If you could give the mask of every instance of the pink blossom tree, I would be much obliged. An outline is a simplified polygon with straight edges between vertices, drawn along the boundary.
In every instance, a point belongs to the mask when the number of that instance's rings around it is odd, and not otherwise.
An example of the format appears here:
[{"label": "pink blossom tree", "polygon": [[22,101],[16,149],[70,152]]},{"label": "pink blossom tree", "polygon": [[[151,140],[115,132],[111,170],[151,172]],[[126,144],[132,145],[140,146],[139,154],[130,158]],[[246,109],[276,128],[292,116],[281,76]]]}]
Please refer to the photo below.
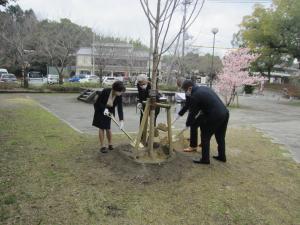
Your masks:
[{"label": "pink blossom tree", "polygon": [[250,76],[249,70],[250,64],[258,58],[259,54],[250,54],[249,49],[245,48],[240,48],[240,49],[230,52],[226,55],[224,57],[222,61],[223,63],[223,69],[217,76],[215,87],[216,89],[224,98],[226,106],[229,106],[234,100],[237,95],[237,88],[241,87],[245,85],[255,85],[265,79],[257,76]]}]

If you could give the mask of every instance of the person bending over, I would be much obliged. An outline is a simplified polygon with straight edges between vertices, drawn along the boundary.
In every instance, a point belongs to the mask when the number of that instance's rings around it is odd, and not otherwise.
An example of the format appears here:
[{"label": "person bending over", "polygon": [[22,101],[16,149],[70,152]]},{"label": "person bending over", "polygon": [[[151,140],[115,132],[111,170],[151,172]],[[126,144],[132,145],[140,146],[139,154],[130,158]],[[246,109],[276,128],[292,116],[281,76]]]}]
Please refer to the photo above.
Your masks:
[{"label": "person bending over", "polygon": [[182,85],[182,88],[185,92],[187,96],[190,96],[190,111],[186,122],[186,126],[190,126],[196,124],[201,126],[201,134],[202,154],[202,158],[198,160],[194,159],[194,163],[206,164],[210,164],[210,142],[212,135],[216,135],[215,136],[218,146],[218,156],[214,156],[213,158],[222,162],[226,162],[225,146],[225,139],[228,121],[229,119],[229,112],[221,100],[217,95],[211,88],[204,86],[197,86],[190,80],[185,80]]},{"label": "person bending over", "polygon": [[[140,123],[141,123],[143,115],[143,111],[145,110],[145,103],[142,102],[146,101],[148,97],[149,99],[149,93],[151,89],[151,85],[146,74],[139,74],[137,78],[138,99],[137,109],[138,107],[141,111],[140,118]],[[156,106],[155,111],[155,126],[157,117],[160,112],[160,108]],[[161,96],[158,92],[156,95],[156,100],[158,103]]]},{"label": "person bending over", "polygon": [[113,150],[112,140],[111,123],[111,118],[107,116],[108,112],[115,116],[115,107],[117,107],[118,114],[120,122],[120,129],[124,129],[122,96],[122,93],[124,93],[126,89],[124,85],[121,81],[117,81],[113,83],[112,88],[106,88],[100,93],[98,93],[98,97],[94,105],[94,111],[95,109],[92,125],[100,129],[99,130],[100,152],[105,153],[109,152],[104,145],[104,132],[106,132],[106,136],[108,141],[108,149]]}]

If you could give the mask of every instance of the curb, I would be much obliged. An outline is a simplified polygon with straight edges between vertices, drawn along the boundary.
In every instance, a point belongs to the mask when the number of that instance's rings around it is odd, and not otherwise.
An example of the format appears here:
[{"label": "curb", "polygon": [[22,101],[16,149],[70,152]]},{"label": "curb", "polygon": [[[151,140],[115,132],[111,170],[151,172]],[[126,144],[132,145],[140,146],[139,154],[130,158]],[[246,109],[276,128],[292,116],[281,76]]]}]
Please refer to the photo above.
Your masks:
[{"label": "curb", "polygon": [[39,94],[46,93],[44,94],[49,93],[67,93],[65,94],[71,93],[75,93],[79,94],[81,92],[75,91],[77,92],[73,91],[75,92],[65,92],[49,91],[43,91],[27,90],[0,90],[0,93],[41,93]]}]

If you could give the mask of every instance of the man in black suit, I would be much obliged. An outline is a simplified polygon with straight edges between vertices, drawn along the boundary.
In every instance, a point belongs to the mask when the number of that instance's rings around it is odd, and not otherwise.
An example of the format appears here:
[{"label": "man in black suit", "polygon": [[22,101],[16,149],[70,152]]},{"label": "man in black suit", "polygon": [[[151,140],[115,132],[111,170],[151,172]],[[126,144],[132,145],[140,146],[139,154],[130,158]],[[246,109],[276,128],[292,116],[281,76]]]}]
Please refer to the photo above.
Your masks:
[{"label": "man in black suit", "polygon": [[214,91],[210,88],[203,86],[197,86],[190,80],[185,80],[182,85],[182,88],[190,99],[190,111],[185,125],[189,127],[196,124],[201,127],[202,158],[199,160],[192,160],[196,163],[205,164],[210,164],[210,142],[212,135],[216,135],[215,136],[218,146],[218,156],[214,156],[213,158],[222,162],[226,162],[225,146],[225,139],[228,121],[229,119],[229,112],[221,100]]},{"label": "man in black suit", "polygon": [[[186,152],[195,152],[197,151],[198,143],[198,131],[199,125],[195,124],[190,126],[190,143],[189,147],[184,149],[183,151]],[[186,96],[186,100],[183,106],[178,113],[178,115],[176,116],[180,117],[184,115],[188,110],[189,112],[190,104],[190,100],[189,96]],[[184,78],[178,78],[177,81],[177,85],[181,90],[182,85],[185,80]],[[177,117],[176,121],[178,119]],[[198,145],[201,146],[201,145],[202,144]]]},{"label": "man in black suit", "polygon": [[[184,149],[183,151],[186,152],[195,152],[197,151],[198,143],[198,129],[200,125],[198,124],[192,124],[190,127],[190,145],[189,147]],[[188,111],[190,111],[190,106],[191,108],[190,101],[190,97],[188,96],[186,96],[186,101],[184,105],[178,113],[178,116],[182,116]],[[202,144],[198,145],[201,146],[201,145]],[[200,129],[201,131],[201,128]]]}]

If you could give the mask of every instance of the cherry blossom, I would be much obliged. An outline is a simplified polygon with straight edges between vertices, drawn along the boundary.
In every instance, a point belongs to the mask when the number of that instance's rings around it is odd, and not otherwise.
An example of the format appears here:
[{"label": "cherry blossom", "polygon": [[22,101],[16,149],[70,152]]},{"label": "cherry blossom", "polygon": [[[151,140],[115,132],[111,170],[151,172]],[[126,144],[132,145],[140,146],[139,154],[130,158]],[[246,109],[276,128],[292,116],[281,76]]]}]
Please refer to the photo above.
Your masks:
[{"label": "cherry blossom", "polygon": [[255,85],[263,81],[265,79],[260,76],[251,76],[249,72],[249,68],[251,63],[257,59],[259,55],[257,54],[250,54],[249,49],[245,48],[241,48],[234,51],[232,51],[225,55],[222,61],[223,63],[223,69],[217,76],[215,87],[216,89],[224,98],[226,106],[229,106],[233,102],[235,97],[237,93],[237,88],[242,87],[245,85]]}]

